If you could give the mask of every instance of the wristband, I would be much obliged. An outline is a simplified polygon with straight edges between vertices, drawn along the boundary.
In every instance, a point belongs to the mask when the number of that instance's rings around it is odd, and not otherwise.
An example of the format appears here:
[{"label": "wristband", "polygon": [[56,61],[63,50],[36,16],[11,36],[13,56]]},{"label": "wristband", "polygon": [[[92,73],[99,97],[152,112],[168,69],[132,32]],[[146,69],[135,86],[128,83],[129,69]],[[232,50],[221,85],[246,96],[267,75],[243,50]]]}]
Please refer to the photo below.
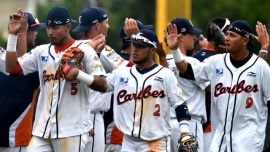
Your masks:
[{"label": "wristband", "polygon": [[26,33],[18,33],[17,36],[24,35],[26,35]]},{"label": "wristband", "polygon": [[180,121],[179,125],[181,133],[185,133],[183,132],[188,133],[189,133],[189,124],[187,120],[184,120]]},{"label": "wristband", "polygon": [[268,55],[268,51],[266,50],[261,50],[258,52],[263,53],[267,53]]},{"label": "wristband", "polygon": [[7,47],[7,51],[12,52],[16,52],[17,42],[17,35],[11,34],[8,35]]},{"label": "wristband", "polygon": [[176,63],[180,62],[184,60],[183,55],[181,53],[179,48],[175,49],[177,50],[171,50],[172,55],[175,61],[175,63]]},{"label": "wristband", "polygon": [[78,74],[77,79],[78,80],[85,83],[88,87],[89,86],[93,83],[94,79],[95,78],[91,75],[88,75],[88,74],[80,70]]}]

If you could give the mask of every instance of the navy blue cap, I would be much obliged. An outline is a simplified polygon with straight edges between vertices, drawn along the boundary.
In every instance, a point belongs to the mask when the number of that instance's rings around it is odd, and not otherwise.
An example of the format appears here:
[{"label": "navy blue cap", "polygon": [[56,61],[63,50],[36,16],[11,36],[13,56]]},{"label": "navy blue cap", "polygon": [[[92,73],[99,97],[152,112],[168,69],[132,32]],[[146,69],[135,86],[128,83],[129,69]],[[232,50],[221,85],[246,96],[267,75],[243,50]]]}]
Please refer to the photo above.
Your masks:
[{"label": "navy blue cap", "polygon": [[[130,38],[125,34],[124,29],[125,23],[125,22],[121,24],[123,25],[121,25],[119,34],[121,39],[124,41],[122,42],[129,42],[126,40],[130,40]],[[152,29],[153,27],[153,25],[143,25],[143,23],[138,20],[136,20],[138,28],[140,29],[138,30],[147,29]]]},{"label": "navy blue cap", "polygon": [[81,13],[79,17],[79,23],[81,24],[74,29],[73,28],[73,32],[83,32],[87,30],[93,25],[99,22],[101,22],[107,19],[108,17],[107,13],[101,8],[99,7],[92,6],[84,9]]},{"label": "navy blue cap", "polygon": [[31,31],[37,30],[41,30],[46,28],[46,27],[45,23],[39,23],[38,19],[37,18],[33,18],[35,17],[30,13],[28,12],[24,12],[25,16],[26,14],[28,18],[28,30],[33,30]]},{"label": "navy blue cap", "polygon": [[52,7],[48,13],[46,18],[45,20],[45,24],[48,26],[58,26],[65,25],[69,23],[75,23],[78,21],[71,19],[71,17],[69,12],[65,7],[61,6],[55,6],[53,7]]},{"label": "navy blue cap", "polygon": [[251,27],[246,21],[240,20],[236,20],[238,21],[234,21],[230,26],[228,29],[228,31],[231,31],[236,33],[242,36],[243,37],[249,38],[248,46],[254,47],[254,43],[253,45],[252,40],[255,36],[256,35],[252,34],[253,32]]},{"label": "navy blue cap", "polygon": [[140,32],[135,35],[132,35],[131,38],[131,40],[126,40],[130,42],[131,42],[145,46],[152,47],[157,47],[158,42],[158,38],[156,34],[152,31],[148,29],[143,29],[139,31]]},{"label": "navy blue cap", "polygon": [[178,32],[178,34],[183,33],[199,34],[203,33],[202,32],[202,30],[195,28],[193,26],[190,20],[189,20],[185,18],[176,18],[172,20],[171,23],[176,25]]}]

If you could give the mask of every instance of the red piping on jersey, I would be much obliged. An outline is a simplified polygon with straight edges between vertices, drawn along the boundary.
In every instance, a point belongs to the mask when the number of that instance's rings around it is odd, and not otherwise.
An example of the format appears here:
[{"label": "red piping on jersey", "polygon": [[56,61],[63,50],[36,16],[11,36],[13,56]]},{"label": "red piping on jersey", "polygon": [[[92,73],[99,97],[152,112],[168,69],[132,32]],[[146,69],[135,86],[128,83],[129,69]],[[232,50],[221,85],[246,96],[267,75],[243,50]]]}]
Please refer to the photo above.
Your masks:
[{"label": "red piping on jersey", "polygon": [[22,73],[22,69],[19,63],[17,62],[15,66],[11,72],[10,74],[15,74]]},{"label": "red piping on jersey", "polygon": [[203,50],[212,51],[213,52],[217,52],[212,48],[203,48]]},{"label": "red piping on jersey", "polygon": [[54,46],[55,48],[55,52],[58,53],[63,51],[70,47],[76,40],[75,39],[71,39],[71,40],[66,43],[66,44],[59,46]]},{"label": "red piping on jersey", "polygon": [[203,131],[204,133],[208,133],[211,132],[212,128],[211,121]]},{"label": "red piping on jersey", "polygon": [[123,141],[123,138],[124,134],[115,126],[113,126],[111,134],[110,144],[120,144],[121,145]]},{"label": "red piping on jersey", "polygon": [[38,95],[38,89],[35,89],[33,95],[30,109],[28,111],[24,117],[21,121],[16,129],[15,138],[15,146],[27,146],[29,144],[32,134],[32,125],[33,113],[36,100],[36,98]]}]

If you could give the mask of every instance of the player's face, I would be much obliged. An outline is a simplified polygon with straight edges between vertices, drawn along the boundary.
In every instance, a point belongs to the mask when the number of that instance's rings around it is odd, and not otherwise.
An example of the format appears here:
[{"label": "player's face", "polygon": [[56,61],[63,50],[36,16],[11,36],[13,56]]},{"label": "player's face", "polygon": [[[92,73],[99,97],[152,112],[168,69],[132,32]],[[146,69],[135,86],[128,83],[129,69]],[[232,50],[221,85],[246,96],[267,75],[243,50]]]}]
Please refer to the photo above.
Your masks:
[{"label": "player's face", "polygon": [[194,47],[194,42],[196,38],[194,34],[188,33],[184,35],[183,36],[183,42],[185,45],[185,49],[188,50],[192,50]]},{"label": "player's face", "polygon": [[226,49],[228,53],[233,53],[231,54],[239,52],[241,50],[242,50],[244,43],[245,39],[244,41],[245,38],[244,38],[238,34],[234,32],[230,31],[228,31],[227,30],[225,39]]},{"label": "player's face", "polygon": [[149,47],[138,44],[133,43],[133,48],[132,46],[133,52],[132,51],[133,62],[136,64],[141,64],[149,62],[150,59],[151,61],[151,48]]},{"label": "player's face", "polygon": [[27,31],[27,48],[30,49],[34,48],[35,47],[35,43],[37,32],[38,31],[32,30],[34,31],[31,30],[29,31]]},{"label": "player's face", "polygon": [[71,23],[67,23],[69,24],[58,26],[49,26],[46,28],[47,34],[51,44],[56,45],[62,45],[67,42],[66,41],[66,40],[69,36],[69,31],[71,27]]},{"label": "player's face", "polygon": [[107,38],[107,34],[109,27],[108,19],[105,20],[101,22],[96,24],[101,24],[98,26],[100,26],[99,30],[99,34],[102,34],[106,36]]}]

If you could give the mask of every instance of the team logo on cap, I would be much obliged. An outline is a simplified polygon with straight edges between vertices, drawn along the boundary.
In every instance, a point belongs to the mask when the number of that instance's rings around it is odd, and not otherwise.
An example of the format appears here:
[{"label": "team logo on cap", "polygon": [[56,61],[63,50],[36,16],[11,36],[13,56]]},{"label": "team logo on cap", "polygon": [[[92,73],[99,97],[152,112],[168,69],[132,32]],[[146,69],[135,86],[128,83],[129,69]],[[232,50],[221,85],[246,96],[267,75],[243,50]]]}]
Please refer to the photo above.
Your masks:
[{"label": "team logo on cap", "polygon": [[107,14],[104,14],[103,17],[106,18],[107,16]]},{"label": "team logo on cap", "polygon": [[92,22],[93,23],[97,23],[99,21],[97,19]]},{"label": "team logo on cap", "polygon": [[181,33],[188,31],[186,29],[186,28],[181,28]]},{"label": "team logo on cap", "polygon": [[62,22],[60,21],[54,21],[55,24],[58,25],[62,24]]},{"label": "team logo on cap", "polygon": [[68,19],[67,18],[66,23],[70,23],[70,19]]}]

